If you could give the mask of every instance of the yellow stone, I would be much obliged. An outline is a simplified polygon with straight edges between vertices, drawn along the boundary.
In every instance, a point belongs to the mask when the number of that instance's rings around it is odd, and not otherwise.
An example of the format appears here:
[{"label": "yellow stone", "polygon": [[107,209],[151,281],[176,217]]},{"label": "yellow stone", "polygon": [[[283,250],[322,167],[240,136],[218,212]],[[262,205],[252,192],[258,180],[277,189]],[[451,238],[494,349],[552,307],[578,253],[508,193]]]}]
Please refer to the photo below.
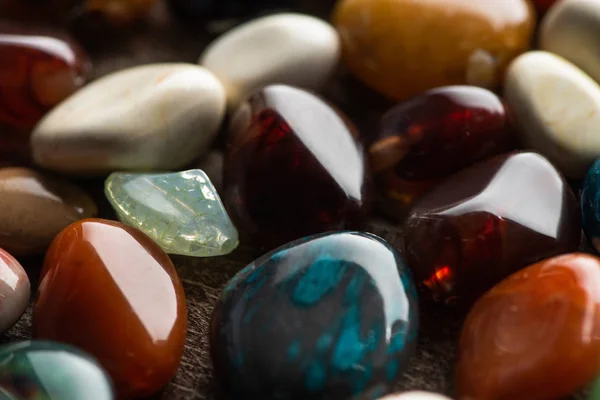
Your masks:
[{"label": "yellow stone", "polygon": [[535,12],[528,0],[339,0],[334,11],[333,21],[342,39],[344,61],[349,70],[369,86],[392,99],[404,100],[434,87],[457,84],[469,84],[492,89],[497,88],[502,80],[505,68],[511,60],[529,48],[535,27]]}]

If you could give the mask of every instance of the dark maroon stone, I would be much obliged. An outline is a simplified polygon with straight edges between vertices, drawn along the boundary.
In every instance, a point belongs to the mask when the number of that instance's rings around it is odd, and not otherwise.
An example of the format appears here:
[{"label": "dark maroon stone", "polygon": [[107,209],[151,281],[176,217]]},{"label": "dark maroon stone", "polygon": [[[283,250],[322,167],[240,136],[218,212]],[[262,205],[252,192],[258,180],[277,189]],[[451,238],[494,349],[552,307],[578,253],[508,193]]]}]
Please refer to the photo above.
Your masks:
[{"label": "dark maroon stone", "polygon": [[366,168],[363,150],[354,135],[355,131],[348,120],[315,95],[296,88],[280,85],[272,85],[253,95],[239,107],[232,121],[225,163],[225,185],[224,198],[226,206],[237,227],[243,232],[265,244],[275,246],[311,234],[337,229],[354,228],[359,225],[366,203]]},{"label": "dark maroon stone", "polygon": [[563,178],[550,162],[537,153],[525,152],[498,156],[468,168],[454,175],[425,195],[415,206],[405,222],[403,234],[403,251],[417,281],[437,300],[451,300],[462,297],[468,301],[476,298],[508,275],[535,262],[556,255],[576,251],[580,243],[581,229],[580,213],[576,198]]}]

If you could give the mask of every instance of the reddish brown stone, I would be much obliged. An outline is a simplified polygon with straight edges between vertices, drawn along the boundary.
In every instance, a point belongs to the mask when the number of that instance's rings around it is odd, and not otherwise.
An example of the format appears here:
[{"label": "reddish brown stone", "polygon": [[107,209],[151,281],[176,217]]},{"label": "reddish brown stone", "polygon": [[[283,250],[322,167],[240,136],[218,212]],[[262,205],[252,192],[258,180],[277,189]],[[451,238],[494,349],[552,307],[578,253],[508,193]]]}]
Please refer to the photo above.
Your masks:
[{"label": "reddish brown stone", "polygon": [[417,281],[437,300],[452,300],[463,296],[467,302],[476,298],[511,273],[541,259],[578,250],[581,233],[580,211],[575,197],[568,185],[555,168],[542,155],[527,152],[502,155],[463,170],[446,180],[421,199],[410,213],[404,225],[403,238],[404,253]]},{"label": "reddish brown stone", "polygon": [[477,301],[466,320],[460,340],[456,378],[458,400],[513,400],[517,399],[540,400],[564,398],[594,379],[600,370],[600,258],[585,254],[568,254],[539,262],[508,277]]},{"label": "reddish brown stone", "polygon": [[183,288],[171,260],[154,242],[140,231],[117,222],[97,219],[86,219],[70,225],[57,236],[46,256],[33,316],[33,337],[68,343],[86,351],[97,358],[113,379],[120,397],[126,399],[147,396],[157,391],[167,383],[176,372],[183,352],[187,326],[187,312]]}]

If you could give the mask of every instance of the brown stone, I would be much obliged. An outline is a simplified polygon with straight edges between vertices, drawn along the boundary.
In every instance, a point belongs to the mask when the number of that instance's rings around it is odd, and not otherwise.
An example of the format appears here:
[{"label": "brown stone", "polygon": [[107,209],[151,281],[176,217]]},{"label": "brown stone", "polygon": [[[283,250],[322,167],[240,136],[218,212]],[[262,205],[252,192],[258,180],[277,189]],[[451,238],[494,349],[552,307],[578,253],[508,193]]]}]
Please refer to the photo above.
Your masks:
[{"label": "brown stone", "polygon": [[339,0],[334,12],[333,21],[342,39],[344,60],[348,68],[370,87],[393,99],[403,100],[434,87],[456,84],[468,84],[491,88],[497,87],[508,63],[519,54],[528,49],[535,25],[535,12],[528,0]]},{"label": "brown stone", "polygon": [[63,228],[80,219],[94,216],[97,211],[97,207],[87,194],[67,181],[37,172],[26,168],[9,167],[0,169],[0,236],[0,246],[14,255],[24,255],[44,252],[52,240]]}]

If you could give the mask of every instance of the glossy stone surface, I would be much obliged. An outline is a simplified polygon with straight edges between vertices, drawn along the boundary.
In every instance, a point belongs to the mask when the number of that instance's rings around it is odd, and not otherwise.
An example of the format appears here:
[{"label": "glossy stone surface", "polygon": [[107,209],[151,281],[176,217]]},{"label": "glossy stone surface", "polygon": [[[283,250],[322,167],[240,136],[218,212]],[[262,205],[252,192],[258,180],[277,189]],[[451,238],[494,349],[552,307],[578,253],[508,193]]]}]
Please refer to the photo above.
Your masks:
[{"label": "glossy stone surface", "polygon": [[225,93],[219,81],[206,69],[190,64],[176,63],[142,65],[119,71],[100,78],[73,95],[50,112],[37,126],[32,136],[32,148],[34,159],[40,166],[65,173],[80,175],[101,175],[118,170],[134,170],[141,171],[178,169],[206,153],[218,131],[225,113]]},{"label": "glossy stone surface", "polygon": [[378,400],[450,400],[449,398],[440,394],[428,392],[420,391],[412,391],[396,394],[392,394],[381,398]]},{"label": "glossy stone surface", "polygon": [[23,151],[27,148],[29,134],[37,122],[54,106],[80,88],[86,81],[86,76],[91,66],[85,54],[75,43],[65,36],[52,35],[47,32],[33,30],[17,25],[2,23],[0,27],[0,128],[3,137],[0,142],[3,152],[7,146],[13,151]]},{"label": "glossy stone surface", "polygon": [[597,133],[597,128],[600,123],[600,86],[587,75],[575,66],[564,59],[547,52],[537,51],[524,54],[516,59],[509,67],[505,83],[505,98],[512,112],[523,144],[547,157],[568,177],[574,179],[582,179],[594,160],[600,156],[600,137]]},{"label": "glossy stone surface", "polygon": [[557,0],[532,0],[536,8],[540,14],[544,14],[545,13],[552,7],[557,3]]},{"label": "glossy stone surface", "polygon": [[15,255],[23,255],[43,253],[47,248],[52,240],[63,228],[80,219],[94,216],[97,212],[97,208],[92,199],[84,192],[69,182],[65,180],[30,169],[17,167],[0,168],[0,227],[0,247]]},{"label": "glossy stone surface", "polygon": [[592,387],[588,400],[600,400],[600,379],[597,379]]},{"label": "glossy stone surface", "polygon": [[600,5],[596,0],[570,0],[558,3],[544,18],[540,29],[540,48],[547,51],[563,57],[580,68],[598,82],[600,78],[600,50],[597,50],[600,43]]},{"label": "glossy stone surface", "polygon": [[462,0],[339,0],[333,15],[333,21],[341,37],[345,64],[358,78],[372,88],[392,99],[404,100],[432,88],[448,85],[466,84],[492,88],[499,86],[506,65],[519,54],[528,49],[535,26],[535,12],[528,0],[480,0],[476,1]]},{"label": "glossy stone surface", "polygon": [[262,399],[324,399],[375,398],[390,391],[394,381],[399,378],[415,349],[418,324],[418,307],[416,291],[409,272],[400,254],[386,242],[371,234],[352,232],[334,232],[297,240],[261,257],[238,273],[226,286],[214,310],[210,333],[211,353],[216,375],[232,396]]},{"label": "glossy stone surface", "polygon": [[456,373],[457,397],[461,399],[518,399],[540,400],[565,398],[594,379],[600,370],[600,258],[585,254],[568,254],[540,262],[513,274],[495,287],[479,300],[471,310],[464,325],[460,340]]},{"label": "glossy stone surface", "polygon": [[172,12],[181,20],[189,22],[199,22],[213,19],[246,17],[272,10],[282,10],[290,7],[294,1],[292,0],[192,0],[168,0],[168,4]]},{"label": "glossy stone surface", "polygon": [[36,338],[69,343],[88,352],[96,358],[112,377],[120,399],[137,398],[153,394],[165,385],[176,372],[183,352],[187,326],[187,312],[183,288],[171,260],[151,239],[138,230],[115,221],[88,219],[70,225],[57,236],[46,255],[37,298],[34,306],[32,334]]},{"label": "glossy stone surface", "polygon": [[231,124],[228,149],[225,162],[225,185],[224,202],[237,228],[267,244],[278,245],[311,234],[350,227],[358,224],[366,204],[365,162],[362,148],[353,135],[354,129],[347,120],[319,98],[303,90],[281,85],[272,85],[255,94],[240,106]]},{"label": "glossy stone surface", "polygon": [[30,295],[30,283],[27,274],[19,262],[8,253],[0,248],[0,334],[11,328],[18,320],[25,311],[29,303]]},{"label": "glossy stone surface", "polygon": [[511,273],[541,259],[577,250],[581,233],[580,213],[576,198],[563,178],[547,159],[537,153],[525,152],[498,156],[463,170],[449,178],[422,198],[410,213],[404,225],[403,238],[403,253],[417,280],[434,299],[447,301],[462,300],[467,303],[476,298]]},{"label": "glossy stone surface", "polygon": [[168,253],[199,257],[217,256],[227,254],[234,250],[238,244],[238,234],[223,206],[216,190],[207,176],[202,170],[190,170],[184,172],[165,174],[139,174],[113,173],[107,180],[105,186],[105,194],[122,222],[140,229],[156,242]]},{"label": "glossy stone surface", "polygon": [[588,172],[582,185],[581,192],[582,223],[583,229],[588,239],[597,251],[600,251],[600,160],[597,160],[592,166]]},{"label": "glossy stone surface", "polygon": [[27,341],[0,346],[0,398],[10,400],[114,400],[112,384],[110,379],[93,358],[71,346],[47,341]]},{"label": "glossy stone surface", "polygon": [[509,150],[514,147],[513,131],[509,124],[507,113],[500,99],[493,92],[473,86],[448,86],[428,91],[389,110],[381,119],[378,136],[369,149],[370,162],[374,173],[383,173],[391,171],[401,178],[413,180],[426,180],[443,178],[475,162]]},{"label": "glossy stone surface", "polygon": [[230,106],[236,106],[251,93],[270,84],[284,84],[314,90],[320,89],[326,82],[337,65],[340,51],[340,41],[334,28],[325,21],[307,15],[291,13],[283,13],[254,19],[227,32],[211,43],[200,58],[200,64],[213,72],[225,88]]}]

